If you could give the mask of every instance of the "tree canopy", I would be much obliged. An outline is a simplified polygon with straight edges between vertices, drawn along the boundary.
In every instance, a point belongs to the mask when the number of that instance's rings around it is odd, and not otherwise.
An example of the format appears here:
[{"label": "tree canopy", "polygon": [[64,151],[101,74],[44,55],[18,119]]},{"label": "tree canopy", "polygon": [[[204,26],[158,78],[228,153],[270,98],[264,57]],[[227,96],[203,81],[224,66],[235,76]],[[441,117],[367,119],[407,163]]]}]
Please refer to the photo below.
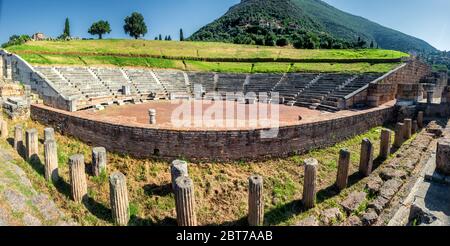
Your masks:
[{"label": "tree canopy", "polygon": [[100,20],[100,21],[93,23],[91,27],[89,28],[88,33],[92,35],[98,35],[100,40],[101,38],[102,40],[103,35],[111,32],[111,28],[109,23],[108,21]]},{"label": "tree canopy", "polygon": [[131,14],[131,16],[126,17],[124,21],[125,21],[124,30],[126,34],[128,34],[136,39],[141,38],[139,37],[144,36],[146,35],[148,31],[144,18],[140,13],[135,12]]}]

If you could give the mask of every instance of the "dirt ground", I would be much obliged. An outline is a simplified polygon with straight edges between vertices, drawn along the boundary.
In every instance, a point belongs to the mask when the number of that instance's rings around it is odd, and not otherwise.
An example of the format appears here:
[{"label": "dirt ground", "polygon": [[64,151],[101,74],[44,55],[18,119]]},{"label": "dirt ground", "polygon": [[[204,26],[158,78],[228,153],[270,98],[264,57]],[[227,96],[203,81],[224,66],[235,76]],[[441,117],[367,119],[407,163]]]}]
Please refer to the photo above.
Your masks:
[{"label": "dirt ground", "polygon": [[[275,105],[258,103],[253,105],[248,105],[227,101],[154,101],[141,104],[130,104],[122,106],[112,105],[101,111],[92,109],[71,113],[79,117],[93,119],[110,123],[117,124],[141,127],[152,127],[164,129],[191,130],[243,130],[282,126],[296,125],[352,115],[353,114],[363,113],[364,110],[358,111],[341,111],[337,113],[322,112],[301,107],[292,107],[284,105]],[[157,113],[156,118],[156,125],[149,125],[149,109],[155,109]],[[392,104],[387,103],[384,107]]]}]

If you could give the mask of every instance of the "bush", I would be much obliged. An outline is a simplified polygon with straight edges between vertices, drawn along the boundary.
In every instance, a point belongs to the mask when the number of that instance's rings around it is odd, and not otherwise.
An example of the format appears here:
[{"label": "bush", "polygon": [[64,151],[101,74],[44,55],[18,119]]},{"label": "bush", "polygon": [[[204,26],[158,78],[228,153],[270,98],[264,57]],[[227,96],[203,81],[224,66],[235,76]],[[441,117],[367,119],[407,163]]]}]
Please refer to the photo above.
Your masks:
[{"label": "bush", "polygon": [[268,46],[275,46],[275,39],[273,35],[267,35],[265,39],[265,45]]},{"label": "bush", "polygon": [[282,47],[286,46],[290,43],[289,42],[286,38],[281,38],[276,41],[276,45]]},{"label": "bush", "polygon": [[10,37],[8,42],[3,44],[2,43],[2,48],[5,48],[16,45],[21,45],[31,40],[31,37],[28,35],[14,35]]}]

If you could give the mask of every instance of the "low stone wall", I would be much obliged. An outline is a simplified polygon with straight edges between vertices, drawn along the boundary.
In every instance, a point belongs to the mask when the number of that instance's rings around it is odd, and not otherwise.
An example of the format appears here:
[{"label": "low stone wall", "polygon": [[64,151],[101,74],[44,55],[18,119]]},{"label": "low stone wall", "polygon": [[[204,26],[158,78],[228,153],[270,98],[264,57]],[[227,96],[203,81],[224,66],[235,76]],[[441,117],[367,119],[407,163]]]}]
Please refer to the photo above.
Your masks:
[{"label": "low stone wall", "polygon": [[306,152],[313,149],[331,146],[346,139],[362,133],[374,127],[382,125],[393,120],[395,112],[394,106],[387,106],[358,112],[353,112],[343,116],[327,120],[280,128],[278,136],[274,138],[260,138],[265,131],[263,129],[255,130],[229,131],[179,131],[118,125],[93,120],[79,117],[67,112],[40,105],[31,105],[31,119],[53,127],[64,134],[76,137],[83,141],[93,145],[106,146],[109,151],[128,154],[135,157],[142,158],[157,156],[168,158],[187,158],[193,160],[213,160],[217,161],[251,159],[261,159],[271,157],[282,157]]}]

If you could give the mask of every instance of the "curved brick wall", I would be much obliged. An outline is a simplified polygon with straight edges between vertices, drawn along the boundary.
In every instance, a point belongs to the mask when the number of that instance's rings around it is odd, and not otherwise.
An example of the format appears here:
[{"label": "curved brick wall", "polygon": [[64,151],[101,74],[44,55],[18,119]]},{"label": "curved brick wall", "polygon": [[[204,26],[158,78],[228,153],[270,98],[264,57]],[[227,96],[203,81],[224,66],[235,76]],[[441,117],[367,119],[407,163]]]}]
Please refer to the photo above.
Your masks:
[{"label": "curved brick wall", "polygon": [[214,160],[219,161],[249,159],[260,159],[268,157],[285,157],[295,153],[303,153],[315,148],[331,146],[346,139],[393,120],[394,112],[394,106],[384,106],[374,109],[353,113],[327,120],[280,128],[278,138],[266,139],[261,138],[261,130],[235,131],[211,131],[207,132],[181,131],[134,127],[117,125],[76,117],[67,112],[40,105],[31,105],[31,119],[53,127],[64,134],[74,136],[91,145],[104,146],[110,151],[129,154],[135,157],[141,158],[152,157],[156,154],[165,158],[187,158],[193,160]]}]

